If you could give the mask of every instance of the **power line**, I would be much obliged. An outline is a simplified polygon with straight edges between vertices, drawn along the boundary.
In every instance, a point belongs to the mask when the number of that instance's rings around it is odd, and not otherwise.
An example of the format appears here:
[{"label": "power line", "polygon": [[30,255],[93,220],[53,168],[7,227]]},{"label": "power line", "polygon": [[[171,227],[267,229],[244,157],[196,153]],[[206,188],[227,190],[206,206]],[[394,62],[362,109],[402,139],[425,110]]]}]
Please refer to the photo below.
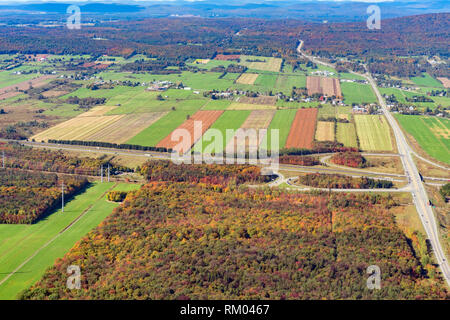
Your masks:
[{"label": "power line", "polygon": [[61,186],[62,194],[62,212],[64,212],[64,181],[62,181],[62,188]]}]

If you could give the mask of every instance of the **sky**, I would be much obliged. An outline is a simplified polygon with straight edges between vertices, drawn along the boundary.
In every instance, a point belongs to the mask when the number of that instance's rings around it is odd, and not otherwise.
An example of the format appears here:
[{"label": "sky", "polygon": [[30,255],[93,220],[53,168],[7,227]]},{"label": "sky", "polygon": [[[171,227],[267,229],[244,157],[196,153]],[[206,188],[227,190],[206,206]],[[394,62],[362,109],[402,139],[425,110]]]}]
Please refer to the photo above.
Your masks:
[{"label": "sky", "polygon": [[[6,3],[15,4],[20,3],[59,2],[65,3],[84,2],[91,2],[114,3],[121,3],[158,2],[173,2],[178,0],[0,0],[0,3]],[[326,1],[333,2],[345,2],[343,1],[360,2],[374,3],[385,2],[426,2],[426,0],[296,0],[302,2]],[[249,2],[253,3],[274,2],[282,2],[286,0],[241,0],[240,3],[245,3]],[[202,2],[206,0],[184,0],[190,2]],[[217,0],[217,2],[221,2],[223,4],[224,0]],[[207,2],[213,2],[215,1],[207,0]]]}]

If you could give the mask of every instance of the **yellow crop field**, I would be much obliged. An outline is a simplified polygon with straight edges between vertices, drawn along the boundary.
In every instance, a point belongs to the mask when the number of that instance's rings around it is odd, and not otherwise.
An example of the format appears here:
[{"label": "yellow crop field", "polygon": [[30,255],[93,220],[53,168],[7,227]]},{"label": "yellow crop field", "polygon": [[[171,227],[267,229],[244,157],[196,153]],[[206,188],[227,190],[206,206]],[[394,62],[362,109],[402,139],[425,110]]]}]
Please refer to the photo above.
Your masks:
[{"label": "yellow crop field", "polygon": [[197,64],[206,64],[210,62],[210,59],[196,59],[195,62]]},{"label": "yellow crop field", "polygon": [[342,143],[347,147],[353,147],[357,148],[358,144],[356,135],[356,131],[353,123],[339,123],[341,122],[337,123],[337,133],[336,137],[338,142]]},{"label": "yellow crop field", "polygon": [[280,58],[269,57],[249,56],[241,55],[241,60],[240,64],[247,66],[250,69],[267,71],[278,72],[280,71],[282,63],[282,59]]},{"label": "yellow crop field", "polygon": [[257,79],[259,75],[258,74],[248,73],[243,73],[236,81],[237,83],[244,84],[253,85],[256,80]]},{"label": "yellow crop field", "polygon": [[126,142],[151,125],[167,113],[168,112],[156,112],[152,113],[134,114],[126,115],[118,120],[86,137],[84,140],[117,143],[126,143]]},{"label": "yellow crop field", "polygon": [[114,106],[99,106],[76,117],[48,129],[32,137],[37,141],[48,141],[49,139],[64,140],[74,140],[95,141],[117,143],[124,143],[148,127],[168,112],[160,112],[133,114],[103,115],[117,107]]},{"label": "yellow crop field", "polygon": [[84,140],[91,135],[126,116],[124,115],[115,115],[113,116],[104,116],[88,117],[80,116],[59,124],[51,128],[32,137],[37,141],[48,141],[49,139],[70,140]]},{"label": "yellow crop field", "polygon": [[360,149],[367,151],[392,151],[393,149],[390,132],[390,128],[384,116],[380,115],[355,115],[354,117],[355,119],[356,129],[360,144]]},{"label": "yellow crop field", "polygon": [[229,110],[275,110],[276,108],[276,106],[272,105],[263,105],[255,104],[237,103],[233,103],[226,109]]},{"label": "yellow crop field", "polygon": [[81,114],[77,117],[84,117],[101,116],[114,109],[118,107],[116,106],[98,106],[94,108]]},{"label": "yellow crop field", "polygon": [[335,124],[334,122],[330,122],[321,121],[317,122],[316,136],[316,140],[321,141],[334,141],[335,137],[335,132],[334,128]]}]

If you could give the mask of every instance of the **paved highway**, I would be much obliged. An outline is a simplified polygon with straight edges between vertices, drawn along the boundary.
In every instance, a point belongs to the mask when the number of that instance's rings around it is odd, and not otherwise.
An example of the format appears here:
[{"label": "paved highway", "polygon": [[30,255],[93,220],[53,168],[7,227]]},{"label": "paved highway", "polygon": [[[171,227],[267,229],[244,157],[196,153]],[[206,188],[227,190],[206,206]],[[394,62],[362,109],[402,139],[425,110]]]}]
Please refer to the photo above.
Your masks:
[{"label": "paved highway", "polygon": [[[416,153],[410,147],[402,130],[388,109],[384,100],[380,93],[372,76],[368,72],[365,74],[354,73],[366,78],[372,87],[376,95],[380,105],[394,133],[398,149],[405,172],[411,187],[412,197],[418,213],[433,249],[437,262],[441,269],[448,286],[450,287],[450,269],[440,242],[436,219],[432,210],[427,193],[420,177],[419,172],[413,160],[412,155]],[[304,42],[300,40],[300,43],[297,49],[300,54],[316,63],[332,67],[330,64],[322,62],[316,58],[304,54],[301,50]]]}]

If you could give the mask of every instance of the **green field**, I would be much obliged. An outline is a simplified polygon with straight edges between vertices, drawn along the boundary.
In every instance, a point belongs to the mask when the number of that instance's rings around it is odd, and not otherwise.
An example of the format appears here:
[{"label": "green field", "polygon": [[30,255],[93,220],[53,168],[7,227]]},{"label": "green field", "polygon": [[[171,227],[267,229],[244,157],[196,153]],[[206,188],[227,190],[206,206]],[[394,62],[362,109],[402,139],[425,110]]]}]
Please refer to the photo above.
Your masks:
[{"label": "green field", "polygon": [[384,116],[374,115],[355,115],[354,117],[355,121],[357,134],[359,139],[360,148],[365,151],[392,151],[393,149],[390,132],[390,128]]},{"label": "green field", "polygon": [[395,114],[395,117],[403,128],[410,134],[411,134],[418,143],[422,149],[432,157],[443,162],[450,164],[450,120],[436,117],[419,116],[415,116]]},{"label": "green field", "polygon": [[338,106],[338,107],[328,104],[322,104],[318,110],[318,117],[329,118],[327,117],[341,118],[345,118],[349,120],[350,120],[351,116],[352,108],[348,106]]},{"label": "green field", "polygon": [[254,83],[254,86],[262,87],[264,91],[273,90],[274,90],[277,80],[277,75],[275,74],[260,74]]},{"label": "green field", "polygon": [[155,146],[186,120],[188,115],[191,115],[196,112],[184,111],[172,111],[167,114],[132,138],[126,143],[131,144],[146,146]]},{"label": "green field", "polygon": [[275,85],[277,89],[287,90],[285,91],[290,94],[290,92],[293,87],[299,88],[302,87],[306,87],[306,76],[298,75],[286,75],[280,74],[277,79]]},{"label": "green field", "polygon": [[419,86],[430,87],[434,87],[443,88],[443,86],[441,82],[436,79],[435,79],[428,74],[429,73],[425,73],[420,77],[412,77],[411,80],[416,84]]},{"label": "green field", "polygon": [[[59,210],[35,224],[29,225],[0,225],[0,299],[13,299],[22,291],[40,279],[46,269],[54,264],[56,259],[62,257],[78,241],[107,217],[118,204],[106,201],[105,193],[110,189],[128,191],[139,187],[135,185],[117,184],[112,183],[95,183],[83,193],[78,195],[72,200],[66,204],[64,214]],[[17,272],[4,281],[13,271]]]},{"label": "green field", "polygon": [[209,100],[202,108],[202,110],[225,110],[229,107],[232,102],[231,100],[222,99],[220,100]]},{"label": "green field", "polygon": [[349,105],[355,104],[370,103],[376,103],[377,99],[370,85],[355,83],[341,82],[341,88],[344,98],[344,102]]},{"label": "green field", "polygon": [[279,148],[283,149],[286,143],[291,127],[293,121],[295,117],[297,110],[293,109],[286,110],[277,110],[268,128],[267,134],[265,138],[262,142],[262,146],[267,146],[267,150],[271,150],[272,140],[272,135],[271,130],[279,129]]},{"label": "green field", "polygon": [[38,76],[35,74],[24,74],[16,75],[18,74],[13,74],[13,72],[19,70],[17,67],[16,69],[5,71],[1,71],[0,74],[0,88],[6,87],[9,86],[23,82],[34,78]]},{"label": "green field", "polygon": [[362,76],[350,73],[342,72],[340,73],[339,74],[339,78],[343,79],[354,80],[365,80],[367,79]]},{"label": "green field", "polygon": [[320,104],[317,102],[297,102],[283,101],[285,100],[278,99],[275,105],[281,108],[291,108],[295,109],[302,108],[317,108]]},{"label": "green field", "polygon": [[[420,92],[414,92],[406,91],[395,88],[379,88],[381,95],[395,95],[398,102],[405,104],[410,104],[415,105],[419,107],[428,107],[434,109],[439,103],[443,106],[450,106],[450,98],[444,97],[436,97],[428,96]],[[424,96],[435,101],[433,102],[407,102],[405,98],[411,98],[414,96]],[[439,90],[437,87],[435,90]],[[431,90],[430,88],[426,90]]]},{"label": "green field", "polygon": [[211,129],[215,129],[220,131],[222,135],[223,140],[222,147],[214,148],[211,151],[211,153],[215,152],[218,153],[223,152],[229,140],[226,135],[226,130],[229,129],[236,130],[241,127],[241,126],[250,114],[252,112],[248,110],[228,110],[223,113],[205,133],[201,140],[202,148],[199,142],[194,145],[193,150],[197,152],[202,152],[207,147],[216,142],[213,141],[205,141],[203,137],[207,136],[212,133]]},{"label": "green field", "polygon": [[339,123],[338,121],[337,126],[337,133],[336,137],[338,142],[342,143],[347,147],[353,147],[357,148],[358,146],[356,132],[355,128],[353,123]]},{"label": "green field", "polygon": [[191,63],[187,63],[187,65],[198,67],[200,69],[204,69],[209,70],[216,67],[222,66],[226,68],[227,67],[231,64],[236,64],[236,62],[232,61],[214,60],[210,60],[209,62],[205,64],[193,62]]}]

